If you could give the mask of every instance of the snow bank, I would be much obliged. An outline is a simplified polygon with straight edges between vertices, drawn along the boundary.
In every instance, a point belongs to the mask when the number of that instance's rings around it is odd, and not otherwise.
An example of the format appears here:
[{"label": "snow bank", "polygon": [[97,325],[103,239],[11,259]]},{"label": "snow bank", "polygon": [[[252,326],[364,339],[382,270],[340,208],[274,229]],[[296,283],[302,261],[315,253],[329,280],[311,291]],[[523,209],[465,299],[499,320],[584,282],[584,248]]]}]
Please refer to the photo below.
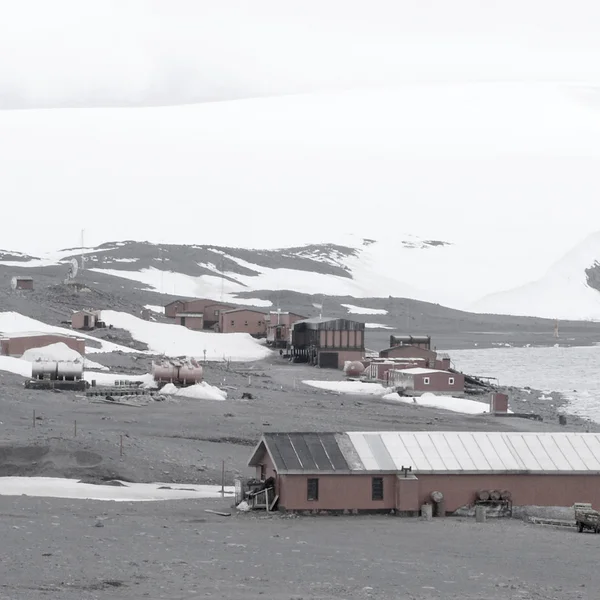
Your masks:
[{"label": "snow bank", "polygon": [[429,393],[426,393],[418,397],[408,397],[402,396],[397,393],[391,393],[383,396],[383,400],[397,401],[410,404],[415,404],[421,406],[442,409],[465,414],[481,414],[489,412],[489,404],[467,399],[448,396],[440,396]]},{"label": "snow bank", "polygon": [[170,383],[161,388],[161,393],[181,397],[203,400],[211,400],[222,401],[227,399],[227,392],[220,389],[205,382],[202,382],[197,384],[183,388],[178,388],[174,385]]},{"label": "snow bank", "polygon": [[102,314],[102,320],[106,323],[129,331],[134,339],[146,343],[153,353],[174,357],[185,356],[203,358],[206,350],[206,360],[217,361],[231,360],[236,361],[251,361],[263,359],[272,352],[249,335],[242,333],[224,334],[193,331],[180,325],[149,322],[123,312],[104,310]]},{"label": "snow bank", "polygon": [[108,368],[96,362],[86,359],[80,354],[68,346],[63,342],[52,344],[38,348],[34,348],[26,350],[21,357],[21,359],[29,362],[33,362],[38,360],[63,361],[74,361],[83,359],[84,363],[84,369],[93,370],[98,370],[107,371]]},{"label": "snow bank", "polygon": [[16,374],[24,377],[31,378],[32,374],[32,366],[30,362],[17,358],[5,356],[0,356],[0,371],[4,371]]},{"label": "snow bank", "polygon": [[50,325],[15,312],[0,312],[0,333],[10,335],[36,332],[45,334],[50,333],[80,338],[96,342],[100,344],[101,348],[93,348],[86,345],[86,353],[112,352],[119,351],[127,353],[140,353],[139,351],[103,340],[94,337],[84,333]]},{"label": "snow bank", "polygon": [[[81,483],[77,480],[69,479],[42,477],[0,477],[0,495],[13,496],[53,497],[58,498],[101,500],[124,501],[150,501],[195,498],[221,498],[221,486],[208,485],[144,483],[125,483],[121,486],[98,485]],[[225,490],[226,495],[234,494],[234,488],[226,485]],[[159,489],[166,486],[171,489]]]},{"label": "snow bank", "polygon": [[328,381],[306,380],[302,383],[312,387],[342,394],[373,395],[384,395],[390,390],[378,383],[368,383],[357,381]]},{"label": "snow bank", "polygon": [[347,309],[350,314],[376,315],[384,315],[388,314],[388,311],[383,309],[376,309],[357,306],[350,304],[340,304]]}]

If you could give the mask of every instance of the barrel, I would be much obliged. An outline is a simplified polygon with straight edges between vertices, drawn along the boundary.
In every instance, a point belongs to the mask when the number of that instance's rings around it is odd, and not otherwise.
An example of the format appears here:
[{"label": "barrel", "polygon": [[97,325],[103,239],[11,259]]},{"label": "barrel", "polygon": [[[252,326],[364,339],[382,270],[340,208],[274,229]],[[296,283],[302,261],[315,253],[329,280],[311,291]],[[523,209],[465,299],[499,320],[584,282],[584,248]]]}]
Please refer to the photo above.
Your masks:
[{"label": "barrel", "polygon": [[490,492],[487,490],[479,490],[477,493],[477,499],[481,501],[488,501],[490,498]]},{"label": "barrel", "polygon": [[494,501],[495,502],[499,501],[501,498],[501,492],[498,490],[493,490],[491,491],[490,492],[490,500]]},{"label": "barrel", "polygon": [[421,506],[421,515],[424,520],[429,521],[432,519],[432,505],[428,503],[426,503]]},{"label": "barrel", "polygon": [[482,505],[477,505],[475,508],[475,519],[477,523],[481,523],[486,522],[487,512],[486,507]]}]

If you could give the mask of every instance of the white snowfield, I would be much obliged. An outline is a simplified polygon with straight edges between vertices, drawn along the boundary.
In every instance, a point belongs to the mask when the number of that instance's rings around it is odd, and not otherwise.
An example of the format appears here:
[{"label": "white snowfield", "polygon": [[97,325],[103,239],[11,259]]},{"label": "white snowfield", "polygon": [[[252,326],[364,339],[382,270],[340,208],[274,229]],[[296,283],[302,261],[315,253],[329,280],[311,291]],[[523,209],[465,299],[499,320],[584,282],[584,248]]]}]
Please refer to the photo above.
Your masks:
[{"label": "white snowfield", "polygon": [[[79,231],[80,189],[93,189],[90,202],[102,197],[107,214],[138,214],[142,197],[145,211],[160,212],[167,192],[184,204],[206,196],[236,212],[238,223],[253,222],[256,202],[260,198],[262,214],[280,214],[283,196],[288,206],[300,205],[326,223],[335,216],[339,233],[357,230],[356,212],[360,209],[360,236],[382,240],[345,261],[354,278],[335,277],[278,269],[261,269],[256,277],[242,276],[226,286],[225,293],[261,287],[343,295],[417,298],[463,308],[483,295],[530,282],[564,253],[564,248],[600,220],[599,185],[594,164],[600,154],[596,94],[594,87],[549,83],[452,83],[446,82],[279,97],[171,107],[60,110],[0,111],[0,166],[4,187],[15,192],[5,218],[19,223],[18,207],[29,204],[48,189],[61,189],[60,207],[26,237],[53,246],[52,227],[60,220],[61,230]],[[164,242],[197,243],[197,223],[184,219],[172,234],[162,223],[123,218],[110,223],[111,239],[159,239]],[[261,240],[271,247],[315,241],[334,241],[329,227],[309,233],[277,227]],[[217,222],[205,232],[204,243],[255,246],[256,233]],[[202,296],[220,287],[220,276],[189,281],[177,277],[177,294]],[[422,239],[454,242],[453,246],[404,247],[398,238],[399,220]],[[568,206],[558,225],[541,210],[524,211],[539,188],[543,190],[544,206]],[[8,228],[3,246],[25,251],[19,228]],[[92,224],[86,230],[88,243],[106,240],[107,228]],[[480,212],[482,188],[489,206],[503,206],[488,223]],[[133,276],[160,290],[156,273],[143,272]],[[457,270],[478,274],[455,286]],[[576,171],[579,194],[572,195],[572,181]],[[397,212],[398,198],[411,198]],[[344,206],[327,200],[344,197]],[[55,144],[57,130],[61,132],[61,144]],[[427,219],[422,219],[422,207],[427,205]],[[315,185],[325,193],[314,194]],[[19,185],[26,176],[29,186]]]},{"label": "white snowfield", "polygon": [[308,386],[336,393],[343,394],[372,395],[381,396],[389,392],[389,389],[377,383],[369,383],[358,381],[330,381],[308,380],[304,380],[303,383]]},{"label": "white snowfield", "polygon": [[[129,502],[136,501],[152,501],[197,498],[217,498],[222,497],[220,486],[210,485],[146,483],[135,483],[121,482],[122,486],[99,485],[83,483],[73,479],[41,477],[0,477],[0,495],[13,496],[51,497],[56,498]],[[225,485],[225,495],[230,497],[234,492],[234,487]]]},{"label": "white snowfield", "polygon": [[202,382],[197,384],[183,388],[178,388],[172,384],[167,384],[161,388],[161,393],[178,397],[200,400],[209,400],[222,401],[227,399],[227,392],[220,389],[205,382]]},{"label": "white snowfield", "polygon": [[148,345],[152,353],[161,354],[172,357],[183,356],[194,357],[203,359],[206,350],[206,359],[212,361],[253,361],[262,359],[268,356],[272,351],[248,334],[240,333],[225,334],[197,331],[193,331],[181,325],[149,322],[124,312],[105,310],[101,312],[103,321],[108,325],[128,330],[133,338]]},{"label": "white snowfield", "polygon": [[388,314],[388,311],[384,309],[376,309],[348,304],[340,304],[347,309],[349,314],[375,315],[384,315]]},{"label": "white snowfield", "polygon": [[513,289],[489,295],[472,305],[472,310],[482,313],[497,313],[544,317],[553,319],[600,320],[600,292],[588,285],[586,270],[592,267],[600,265],[600,232],[589,236],[550,268],[544,276],[537,280]]},{"label": "white snowfield", "polygon": [[100,344],[100,348],[96,348],[86,345],[86,354],[119,351],[127,353],[143,353],[130,348],[100,339],[78,331],[49,325],[40,321],[27,317],[15,312],[0,312],[0,335],[8,335],[27,334],[27,335],[52,333],[74,337],[82,338],[96,342]]},{"label": "white snowfield", "polygon": [[80,354],[62,342],[51,344],[38,348],[34,348],[26,350],[21,357],[22,360],[32,362],[39,360],[58,361],[79,361],[83,360],[84,369],[89,370],[93,370],[108,371],[107,367],[98,363],[89,360],[85,358]]},{"label": "white snowfield", "polygon": [[386,400],[406,403],[425,407],[448,410],[454,412],[465,414],[479,414],[488,413],[490,409],[489,404],[477,401],[467,399],[448,396],[441,396],[428,393],[423,394],[417,397],[406,397],[394,392],[384,395],[382,399]]}]

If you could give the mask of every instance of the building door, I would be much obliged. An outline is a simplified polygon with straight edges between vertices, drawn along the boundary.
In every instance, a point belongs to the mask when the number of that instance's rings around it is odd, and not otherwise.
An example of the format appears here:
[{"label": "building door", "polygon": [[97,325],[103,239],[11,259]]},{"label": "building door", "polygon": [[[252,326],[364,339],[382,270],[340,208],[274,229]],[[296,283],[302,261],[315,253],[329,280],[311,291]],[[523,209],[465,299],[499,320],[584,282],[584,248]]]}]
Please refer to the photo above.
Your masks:
[{"label": "building door", "polygon": [[89,315],[84,315],[84,320],[83,325],[85,329],[89,328],[90,324],[90,320]]},{"label": "building door", "polygon": [[331,368],[338,369],[338,352],[320,352],[318,355],[318,366],[322,368]]},{"label": "building door", "polygon": [[185,317],[180,317],[180,324],[181,326],[185,326]]}]

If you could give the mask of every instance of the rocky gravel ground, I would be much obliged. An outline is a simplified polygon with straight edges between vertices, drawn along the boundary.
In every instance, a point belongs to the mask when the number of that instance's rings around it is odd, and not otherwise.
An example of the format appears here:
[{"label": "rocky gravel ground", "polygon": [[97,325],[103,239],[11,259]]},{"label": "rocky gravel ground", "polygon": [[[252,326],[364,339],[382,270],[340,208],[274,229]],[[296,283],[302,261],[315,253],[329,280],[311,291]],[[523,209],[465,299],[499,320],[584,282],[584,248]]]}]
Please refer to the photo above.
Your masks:
[{"label": "rocky gravel ground", "polygon": [[419,600],[597,600],[600,580],[596,567],[599,536],[576,533],[575,529],[543,528],[518,521],[496,520],[478,524],[472,519],[450,518],[425,521],[388,516],[356,517],[296,517],[237,515],[222,517],[209,513],[205,509],[230,510],[225,500],[192,500],[126,503],[0,496],[0,600],[36,600],[49,597],[62,600],[147,599],[193,600],[206,599],[332,600],[336,599]]}]

